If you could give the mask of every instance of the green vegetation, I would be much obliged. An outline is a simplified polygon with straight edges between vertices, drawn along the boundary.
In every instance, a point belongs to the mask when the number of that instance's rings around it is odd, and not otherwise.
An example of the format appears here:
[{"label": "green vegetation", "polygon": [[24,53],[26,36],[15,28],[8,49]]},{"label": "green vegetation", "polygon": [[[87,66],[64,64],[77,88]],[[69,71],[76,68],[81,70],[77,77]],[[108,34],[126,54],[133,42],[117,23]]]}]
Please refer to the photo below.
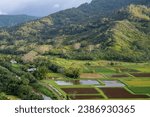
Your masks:
[{"label": "green vegetation", "polygon": [[[79,88],[94,87],[94,89],[96,85],[83,85],[79,83],[79,79],[80,80],[87,80],[88,83],[91,80],[98,80],[99,84],[105,87],[105,83],[103,83],[103,80],[116,80],[120,81],[125,84],[125,86],[135,93],[135,94],[149,94],[148,90],[147,90],[149,86],[149,78],[150,76],[137,78],[137,77],[131,75],[132,73],[136,71],[136,73],[145,73],[145,69],[137,69],[140,68],[144,68],[148,69],[146,73],[150,73],[149,68],[150,67],[149,63],[137,63],[119,62],[115,61],[93,60],[86,61],[80,60],[68,60],[60,58],[52,57],[48,57],[38,58],[33,61],[35,62],[31,62],[25,63],[18,59],[17,63],[11,63],[10,60],[12,60],[11,56],[5,56],[3,55],[0,60],[4,62],[0,62],[1,67],[0,68],[1,78],[0,76],[1,85],[0,83],[1,89],[0,87],[1,91],[5,93],[1,93],[1,99],[15,99],[7,95],[12,95],[16,96],[21,99],[42,99],[43,95],[47,96],[53,99],[69,99],[73,95],[68,95],[69,97],[67,98],[67,94],[62,92],[61,88],[68,88],[71,86],[59,86],[53,81],[58,80],[64,80],[70,82],[75,82],[73,83],[77,84],[70,87]],[[107,97],[103,92],[98,90],[101,94],[93,95],[89,95],[89,99],[93,97],[103,99],[107,99]],[[32,70],[31,68],[37,68],[35,69],[37,70],[28,72],[26,71],[30,68]],[[112,77],[112,75],[121,75],[118,77]],[[75,95],[80,97],[84,97],[86,95]],[[124,78],[124,74],[128,74],[128,76]],[[137,91],[138,88],[141,88],[141,90]],[[12,59],[17,60],[17,57]],[[146,89],[144,93],[144,88]]]},{"label": "green vegetation", "polygon": [[150,94],[150,87],[130,87],[128,88],[134,92],[134,93],[139,94]]},{"label": "green vegetation", "polygon": [[5,93],[0,93],[0,100],[8,100],[7,95],[6,97]]},{"label": "green vegetation", "polygon": [[33,75],[29,74],[31,73],[26,73],[26,72],[20,69],[16,68],[9,63],[5,61],[1,61],[0,64],[0,92],[5,92],[10,95],[14,95],[20,97],[22,99],[42,99],[42,97],[38,94],[35,92],[34,91],[30,85],[30,83],[36,82],[36,80]]},{"label": "green vegetation", "polygon": [[54,93],[47,88],[47,87],[43,85],[38,83],[35,83],[31,85],[36,89],[36,90],[49,97],[55,100],[58,98],[53,94]]},{"label": "green vegetation", "polygon": [[129,86],[134,86],[135,87],[136,86],[141,87],[139,86],[146,87],[150,86],[150,82],[148,78],[148,80],[145,80],[141,78],[142,79],[137,79],[126,81],[123,82]]},{"label": "green vegetation", "polygon": [[[97,93],[89,94],[88,98],[108,99],[108,96],[96,85],[91,84],[86,86],[79,83],[80,81],[87,80],[89,82],[94,79],[104,86],[105,86],[104,80],[110,81],[112,80],[123,83],[123,89],[114,89],[117,91],[124,91],[130,98],[131,92],[145,95],[146,99],[149,94],[150,78],[149,74],[150,72],[150,17],[150,0],[93,0],[91,3],[82,5],[77,8],[74,8],[58,12],[50,15],[43,18],[27,22],[12,27],[0,28],[0,99],[43,99],[43,95],[55,99],[64,99],[78,98],[85,98],[88,94],[72,95],[68,94],[61,89],[64,88],[92,88],[91,93],[93,90]],[[74,81],[74,86],[60,86],[53,81],[58,80]],[[17,23],[13,23],[12,19],[7,16],[10,21],[11,19],[11,24],[4,23],[6,25],[14,25]],[[20,18],[16,17],[19,21],[23,21]],[[141,73],[139,77],[137,73]],[[85,93],[88,93],[87,89]],[[136,96],[132,94],[133,97]]]},{"label": "green vegetation", "polygon": [[138,20],[150,21],[150,9],[144,6],[138,5],[139,6],[131,5],[127,8],[127,9],[130,15],[131,19]]},{"label": "green vegetation", "polygon": [[20,55],[24,61],[33,61],[33,58],[43,55],[47,55],[70,59],[87,60],[97,60],[101,59],[114,60],[136,62],[150,61],[150,55],[149,53],[150,49],[149,44],[150,46],[150,26],[149,13],[150,15],[149,0],[142,1],[144,0],[94,0],[89,4],[84,4],[77,8],[70,9],[59,12],[40,19],[22,24],[18,26],[12,27],[8,29],[0,29],[0,38],[1,42],[0,53],[16,55]]}]

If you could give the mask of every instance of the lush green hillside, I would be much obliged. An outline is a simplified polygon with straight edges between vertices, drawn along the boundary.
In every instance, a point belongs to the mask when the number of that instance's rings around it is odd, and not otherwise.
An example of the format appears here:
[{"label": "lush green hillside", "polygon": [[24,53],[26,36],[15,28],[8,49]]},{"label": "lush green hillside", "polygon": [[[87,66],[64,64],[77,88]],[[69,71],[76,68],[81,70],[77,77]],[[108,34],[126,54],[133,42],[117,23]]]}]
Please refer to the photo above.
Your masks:
[{"label": "lush green hillside", "polygon": [[[35,78],[31,75],[32,74],[27,73],[19,68],[21,66],[14,67],[16,66],[11,66],[13,65],[8,62],[4,62],[4,60],[2,64],[2,59],[0,62],[0,92],[4,92],[9,95],[14,95],[22,99],[43,99],[41,95],[35,92],[31,86],[30,87],[30,83],[36,82]],[[3,97],[2,99],[4,99]]]},{"label": "lush green hillside", "polygon": [[[110,60],[133,61],[146,61],[150,59],[149,51],[150,49],[149,44],[150,46],[150,33],[149,6],[149,0],[94,0],[89,4],[84,4],[77,8],[68,9],[48,16],[38,20],[29,22],[18,26],[7,29],[2,29],[0,32],[1,46],[0,51],[3,53],[20,55],[23,57],[33,52],[37,54],[34,55],[42,55],[40,54],[56,56],[73,59],[106,59]],[[44,51],[38,50],[38,48],[44,48]]]},{"label": "lush green hillside", "polygon": [[25,22],[37,19],[37,17],[30,16],[24,15],[0,15],[0,27],[11,26],[13,26],[18,24],[25,23]]},{"label": "lush green hillside", "polygon": [[[49,91],[46,87],[41,84],[38,83],[38,79],[39,80],[43,79],[43,74],[47,71],[43,70],[42,66],[39,68],[37,68],[39,63],[38,62],[37,67],[35,63],[34,67],[33,65],[29,63],[27,64],[23,63],[21,59],[19,57],[3,55],[1,53],[0,58],[0,100],[7,99],[11,99],[11,96],[15,96],[14,99],[34,100],[39,100],[43,99],[43,95],[46,95],[54,99],[56,99],[56,98],[51,91]],[[36,68],[37,69],[32,71],[33,68]],[[29,71],[30,69],[32,70],[30,71]]]}]

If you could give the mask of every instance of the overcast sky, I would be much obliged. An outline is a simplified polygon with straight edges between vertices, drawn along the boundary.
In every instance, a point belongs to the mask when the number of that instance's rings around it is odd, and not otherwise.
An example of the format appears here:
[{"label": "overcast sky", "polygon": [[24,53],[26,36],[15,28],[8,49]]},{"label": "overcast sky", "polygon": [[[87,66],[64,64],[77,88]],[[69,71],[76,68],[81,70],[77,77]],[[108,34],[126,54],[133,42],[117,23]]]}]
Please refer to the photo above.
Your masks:
[{"label": "overcast sky", "polygon": [[0,0],[0,14],[25,14],[35,16],[45,16],[58,11],[69,8],[74,7],[76,7],[83,3],[92,1],[90,0]]}]

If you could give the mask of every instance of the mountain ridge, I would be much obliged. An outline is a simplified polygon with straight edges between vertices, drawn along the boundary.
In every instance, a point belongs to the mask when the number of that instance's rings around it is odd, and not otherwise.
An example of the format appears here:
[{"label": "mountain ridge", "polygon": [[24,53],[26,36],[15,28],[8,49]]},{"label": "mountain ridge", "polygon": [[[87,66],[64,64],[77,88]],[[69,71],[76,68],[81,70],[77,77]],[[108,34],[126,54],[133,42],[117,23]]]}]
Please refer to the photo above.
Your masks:
[{"label": "mountain ridge", "polygon": [[23,23],[33,20],[38,19],[38,17],[26,15],[0,15],[0,27],[7,27],[5,26],[9,27],[21,24],[22,23]]},{"label": "mountain ridge", "polygon": [[[54,49],[50,49],[44,54],[49,55],[56,55],[60,57],[68,58],[73,59],[81,59],[85,53],[83,60],[84,59],[107,59],[111,60],[132,61],[137,61],[150,60],[149,49],[150,51],[149,43],[150,43],[149,39],[150,35],[149,32],[150,28],[149,13],[149,4],[150,4],[148,0],[105,0],[93,0],[91,3],[82,5],[77,8],[74,8],[62,11],[59,12],[34,21],[28,22],[15,27],[10,28],[6,31],[2,30],[0,34],[0,38],[3,43],[7,43],[15,45],[14,48],[20,48],[23,44],[28,47],[22,52],[27,53],[30,51],[36,50],[33,45],[38,45],[40,46],[45,45],[49,45]],[[86,15],[82,10],[86,8],[87,5],[87,10],[90,6],[93,10],[89,10]],[[114,8],[112,3],[116,3]],[[102,15],[97,13],[98,12],[102,13]],[[32,48],[27,46],[32,45]],[[95,14],[91,13],[95,11]],[[97,14],[97,17],[94,15]],[[107,1],[111,1],[110,3]],[[102,5],[102,7],[98,6]],[[112,15],[108,14],[112,13]]]}]

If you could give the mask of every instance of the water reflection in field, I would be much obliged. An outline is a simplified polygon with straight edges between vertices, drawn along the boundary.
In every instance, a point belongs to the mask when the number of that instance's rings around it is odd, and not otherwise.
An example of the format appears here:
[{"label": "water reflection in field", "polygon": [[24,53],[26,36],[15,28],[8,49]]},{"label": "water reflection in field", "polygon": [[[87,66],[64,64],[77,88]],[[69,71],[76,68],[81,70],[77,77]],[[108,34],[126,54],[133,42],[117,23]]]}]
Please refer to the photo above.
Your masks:
[{"label": "water reflection in field", "polygon": [[59,80],[55,81],[58,85],[100,85],[100,83],[96,80]]}]

